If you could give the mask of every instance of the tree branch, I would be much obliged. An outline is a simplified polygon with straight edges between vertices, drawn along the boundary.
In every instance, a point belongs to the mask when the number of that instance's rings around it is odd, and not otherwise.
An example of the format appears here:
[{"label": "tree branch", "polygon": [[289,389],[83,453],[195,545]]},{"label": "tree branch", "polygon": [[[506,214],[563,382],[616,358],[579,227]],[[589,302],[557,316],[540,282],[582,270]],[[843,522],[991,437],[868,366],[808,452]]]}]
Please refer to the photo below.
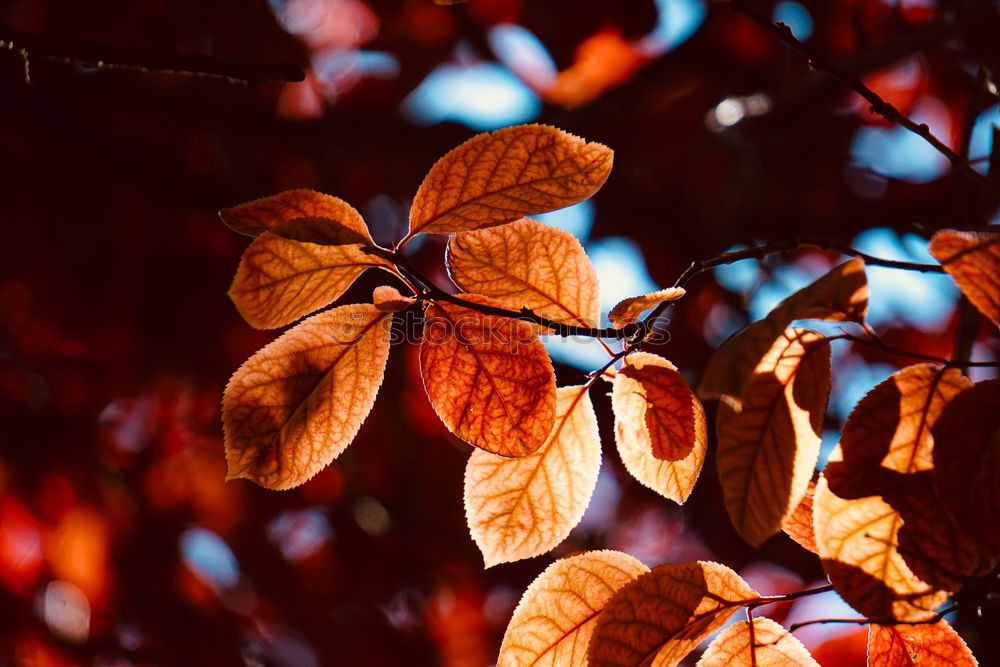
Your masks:
[{"label": "tree branch", "polygon": [[887,626],[912,625],[921,625],[937,623],[947,615],[957,610],[958,606],[954,604],[927,619],[920,621],[916,621],[906,622],[893,619],[883,620],[878,620],[867,618],[846,619],[842,618],[822,619],[818,619],[792,624],[789,627],[789,631],[793,632],[801,628],[812,625],[837,623],[842,624],[847,624],[866,625],[873,624]]},{"label": "tree branch", "polygon": [[245,61],[210,55],[154,51],[102,44],[79,40],[58,39],[41,35],[23,33],[0,25],[0,48],[15,52],[24,61],[25,82],[31,83],[30,63],[34,59],[38,59],[105,70],[127,70],[143,72],[161,72],[220,79],[233,83],[247,85],[270,81],[294,82],[303,80],[305,75],[301,68],[294,64],[285,62]]},{"label": "tree branch", "polygon": [[954,167],[970,179],[1000,197],[1000,185],[986,178],[972,167],[966,159],[954,151],[932,133],[926,124],[913,121],[863,83],[859,78],[843,71],[798,40],[787,25],[774,22],[743,0],[726,0],[730,8],[744,15],[779,38],[806,58],[811,68],[823,71],[841,82],[863,97],[870,105],[870,111],[900,126],[922,138],[940,153],[946,157]]}]

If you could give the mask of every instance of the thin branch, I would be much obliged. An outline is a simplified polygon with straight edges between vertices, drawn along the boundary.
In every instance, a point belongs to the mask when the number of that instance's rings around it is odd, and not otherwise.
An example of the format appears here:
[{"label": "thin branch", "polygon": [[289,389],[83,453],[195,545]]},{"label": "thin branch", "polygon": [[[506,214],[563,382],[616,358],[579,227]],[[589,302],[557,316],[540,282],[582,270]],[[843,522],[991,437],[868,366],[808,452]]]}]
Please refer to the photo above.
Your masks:
[{"label": "thin branch", "polygon": [[887,353],[942,364],[949,367],[959,368],[976,367],[1000,367],[1000,361],[972,361],[949,359],[910,351],[888,345],[875,335],[868,338],[858,336],[844,332],[838,335],[830,337],[830,340],[842,339],[875,347]]},{"label": "thin branch", "polygon": [[[813,238],[800,238],[791,240],[772,242],[745,249],[730,251],[708,259],[695,261],[675,280],[674,287],[683,287],[692,279],[703,272],[716,267],[730,264],[747,259],[761,259],[774,254],[782,254],[794,251],[803,247],[812,247],[859,258],[869,265],[928,273],[944,273],[943,267],[938,264],[927,264],[881,258],[870,255],[848,245],[836,242]],[[665,302],[660,304],[644,319],[637,323],[642,334],[652,331],[655,323],[674,302]]]},{"label": "thin branch", "polygon": [[842,618],[818,619],[792,624],[789,627],[789,631],[793,632],[801,628],[812,625],[825,624],[847,624],[866,625],[873,624],[885,626],[914,625],[921,625],[937,623],[947,615],[959,609],[956,603],[927,619],[920,621],[914,621],[906,622],[893,619],[882,620],[878,620],[867,618],[846,619]]},{"label": "thin branch", "polygon": [[233,83],[247,85],[269,81],[295,82],[304,80],[305,74],[296,64],[284,62],[245,61],[210,55],[155,51],[102,44],[79,40],[58,39],[41,35],[23,33],[0,25],[0,50],[6,49],[19,55],[23,61],[26,82],[31,83],[30,63],[32,59],[107,70],[127,70],[143,72],[161,72],[220,79]]},{"label": "thin branch", "polygon": [[953,167],[984,188],[1000,196],[1000,185],[986,178],[972,167],[966,159],[951,149],[940,139],[932,133],[926,124],[913,121],[863,83],[859,78],[843,71],[798,40],[786,24],[774,22],[743,0],[728,0],[729,7],[742,14],[773,34],[803,55],[808,61],[810,67],[816,70],[822,70],[847,86],[863,97],[870,105],[870,111],[900,126],[922,138],[950,161]]}]

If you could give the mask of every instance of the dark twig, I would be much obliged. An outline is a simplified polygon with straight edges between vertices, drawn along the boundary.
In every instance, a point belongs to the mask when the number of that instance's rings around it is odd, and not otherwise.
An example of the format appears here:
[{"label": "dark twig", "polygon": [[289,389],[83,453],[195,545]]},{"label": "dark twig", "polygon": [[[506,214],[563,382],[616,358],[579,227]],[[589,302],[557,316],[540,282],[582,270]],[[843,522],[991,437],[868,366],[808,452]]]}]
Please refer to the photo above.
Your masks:
[{"label": "dark twig", "polygon": [[127,70],[145,72],[161,72],[219,79],[245,85],[271,81],[296,82],[304,79],[304,72],[295,64],[284,62],[245,61],[209,55],[154,51],[102,44],[79,40],[58,39],[41,35],[23,33],[0,25],[0,50],[5,49],[16,53],[23,61],[26,82],[31,82],[31,60],[44,60],[105,70]]},{"label": "dark twig", "polygon": [[950,161],[953,166],[967,177],[1000,197],[1000,186],[986,178],[972,167],[966,159],[954,151],[932,133],[926,124],[913,121],[863,83],[858,77],[844,72],[797,39],[787,25],[774,22],[743,0],[728,0],[728,5],[734,10],[746,16],[799,52],[807,59],[811,68],[823,71],[852,89],[870,104],[870,111],[900,126],[922,138]]},{"label": "dark twig", "polygon": [[888,345],[879,338],[874,336],[867,338],[858,336],[844,332],[835,336],[831,336],[829,340],[842,339],[875,347],[887,353],[942,364],[948,367],[962,368],[973,367],[1000,367],[1000,361],[969,361],[961,359],[949,359],[910,351]]},{"label": "dark twig", "polygon": [[837,623],[838,624],[847,624],[866,625],[873,624],[885,626],[916,625],[934,624],[940,621],[947,615],[957,610],[958,606],[954,604],[927,619],[920,621],[916,621],[906,622],[893,619],[883,620],[878,620],[866,618],[846,619],[842,618],[818,619],[792,624],[789,627],[789,631],[793,632],[801,628],[813,625]]}]

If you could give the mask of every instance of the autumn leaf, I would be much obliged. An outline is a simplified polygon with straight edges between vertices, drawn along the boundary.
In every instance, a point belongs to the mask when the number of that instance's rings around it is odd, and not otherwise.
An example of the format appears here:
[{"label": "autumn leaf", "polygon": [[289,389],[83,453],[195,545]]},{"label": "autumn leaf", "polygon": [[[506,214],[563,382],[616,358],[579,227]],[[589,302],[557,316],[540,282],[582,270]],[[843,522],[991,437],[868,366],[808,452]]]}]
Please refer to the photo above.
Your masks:
[{"label": "autumn leaf", "polygon": [[[870,532],[868,537],[854,535],[848,539],[839,558],[845,566],[860,566],[862,555],[852,555],[857,547],[869,566],[868,572],[880,578],[882,573],[892,574],[896,580],[886,582],[886,592],[924,590],[934,588],[957,589],[964,577],[975,571],[978,561],[975,547],[943,509],[942,501],[932,482],[934,439],[932,429],[947,404],[972,383],[956,369],[920,364],[902,369],[870,391],[855,407],[844,426],[839,447],[824,471],[831,493],[846,501],[878,496],[885,506],[870,501],[859,506],[895,513],[879,522],[882,534]],[[909,582],[902,581],[904,571],[916,578]],[[900,560],[906,563],[906,570],[896,567]],[[852,602],[851,593],[844,593],[848,602]],[[827,507],[842,505],[831,501]]]},{"label": "autumn leaf", "polygon": [[624,365],[613,381],[612,406],[615,416],[616,443],[623,462],[630,474],[643,484],[667,498],[682,504],[691,493],[703,465],[707,444],[706,423],[702,406],[674,365],[667,360],[654,354],[639,352],[627,357]]},{"label": "autumn leaf", "polygon": [[856,258],[841,264],[809,285],[785,299],[764,318],[739,331],[722,344],[711,357],[698,389],[698,394],[703,400],[725,396],[738,397],[757,364],[768,350],[773,342],[796,319],[812,319],[863,322],[867,311],[868,289],[863,262]]},{"label": "autumn leaf", "polygon": [[[442,421],[455,435],[489,452],[503,456],[525,456],[538,450],[551,432],[555,418],[555,375],[548,354],[527,323],[514,319],[483,314],[469,308],[446,302],[436,302],[426,309],[423,339],[420,348],[420,367],[425,388],[435,410]],[[460,298],[477,303],[496,306],[494,301],[478,295],[460,294]]]},{"label": "autumn leaf", "polygon": [[786,629],[771,619],[761,617],[754,619],[752,625],[746,621],[735,623],[723,629],[711,643],[697,663],[696,667],[821,667],[804,646]]},{"label": "autumn leaf", "polygon": [[648,294],[627,298],[621,301],[612,308],[608,316],[612,325],[617,328],[621,328],[636,321],[643,311],[656,307],[661,303],[674,301],[684,296],[687,292],[682,288],[674,287],[661,290]]},{"label": "autumn leaf", "polygon": [[373,303],[380,311],[390,313],[399,312],[409,307],[415,303],[415,299],[411,297],[407,297],[403,295],[396,289],[389,286],[382,285],[376,287],[373,292]]},{"label": "autumn leaf", "polygon": [[[830,581],[844,600],[867,617],[879,620],[921,621],[932,617],[935,609],[948,597],[946,593],[933,588],[913,574],[896,547],[902,522],[898,512],[878,495],[846,501],[831,492],[826,478],[821,476],[814,499],[814,524],[817,544],[822,563]],[[830,458],[835,461],[841,456],[836,448]]]},{"label": "autumn leaf", "polygon": [[996,522],[1000,512],[1000,409],[1000,380],[993,379],[980,382],[959,393],[945,408],[941,416],[931,427],[936,445],[933,453],[935,486],[940,491],[942,502],[949,512],[981,546],[982,555],[992,559],[1000,558],[1000,525]]},{"label": "autumn leaf", "polygon": [[524,216],[559,209],[579,202],[593,195],[607,179],[612,165],[613,152],[602,144],[588,143],[583,139],[549,126],[530,124],[510,127],[478,135],[449,152],[433,166],[418,189],[411,208],[409,237],[421,233],[444,233],[470,230],[514,221]]},{"label": "autumn leaf", "polygon": [[363,252],[360,244],[333,246],[326,246],[296,241],[265,231],[254,240],[244,253],[229,292],[230,297],[245,320],[254,327],[266,329],[284,326],[331,303],[341,296],[364,271],[371,267],[389,267],[385,260]]},{"label": "autumn leaf", "polygon": [[370,305],[349,305],[333,309],[307,319],[260,350],[236,371],[224,392],[222,413],[229,473],[227,479],[246,478],[271,489],[287,489],[303,483],[338,456],[353,440],[372,406],[382,380],[389,349],[389,316]]},{"label": "autumn leaf", "polygon": [[[319,221],[337,223],[332,227],[361,233],[366,242],[371,242],[363,219],[355,209],[339,198],[306,189],[294,189],[221,210],[219,214],[225,224],[235,231],[250,236],[257,236],[266,231],[273,230],[284,223],[297,222],[302,230],[313,229],[313,224]],[[294,227],[285,229],[293,234]]]},{"label": "autumn leaf", "polygon": [[944,619],[932,624],[882,626],[875,624],[869,625],[868,644],[868,664],[873,666],[880,665],[895,667],[977,667],[978,663],[964,641]]},{"label": "autumn leaf", "polygon": [[805,549],[814,553],[818,553],[818,548],[815,541],[815,535],[813,523],[813,505],[816,482],[811,480],[802,498],[792,511],[782,522],[782,530],[793,540]]},{"label": "autumn leaf", "polygon": [[538,576],[525,592],[515,610],[504,636],[497,667],[514,667],[522,665],[537,665],[541,667],[575,667],[586,663],[586,652],[600,612],[616,592],[650,569],[630,555],[615,551],[605,550],[588,552],[556,561]]},{"label": "autumn leaf", "polygon": [[734,611],[759,597],[734,571],[718,563],[700,561],[693,563],[664,565],[655,568],[619,590],[605,606],[599,617],[589,648],[590,666],[595,667],[636,667],[650,665],[669,667],[677,664],[705,638],[722,626]]},{"label": "autumn leaf", "polygon": [[727,511],[736,530],[751,545],[758,546],[781,529],[783,521],[791,514],[803,496],[814,471],[819,452],[822,424],[830,389],[830,346],[821,334],[804,329],[788,329],[775,340],[748,380],[739,401],[720,403],[717,419],[718,440],[717,463]]},{"label": "autumn leaf", "polygon": [[945,270],[956,282],[964,295],[985,315],[1000,325],[1000,233],[993,231],[977,231],[939,230],[931,240],[929,248],[931,253],[942,265]]},{"label": "autumn leaf", "polygon": [[452,279],[463,291],[477,293],[490,297],[506,308],[518,310],[525,307],[544,317],[557,321],[584,327],[596,326],[600,312],[599,295],[596,271],[580,244],[571,234],[529,219],[523,219],[507,225],[459,233],[451,238],[448,245],[447,263]]},{"label": "autumn leaf", "polygon": [[473,452],[465,469],[465,506],[470,532],[483,554],[487,567],[543,554],[562,542],[581,519],[596,485],[600,465],[601,451],[597,420],[588,394],[589,385],[557,388],[555,424],[544,445],[532,454],[519,458],[506,458],[481,450]]}]

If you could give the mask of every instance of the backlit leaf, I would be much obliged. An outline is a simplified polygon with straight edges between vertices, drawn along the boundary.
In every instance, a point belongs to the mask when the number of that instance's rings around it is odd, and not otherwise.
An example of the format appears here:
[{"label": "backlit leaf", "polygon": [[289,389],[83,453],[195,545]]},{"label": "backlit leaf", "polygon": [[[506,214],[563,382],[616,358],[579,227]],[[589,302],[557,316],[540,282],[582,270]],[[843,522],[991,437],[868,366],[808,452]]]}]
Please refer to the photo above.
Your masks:
[{"label": "backlit leaf", "polygon": [[936,445],[934,452],[934,481],[949,512],[981,546],[982,553],[991,558],[1000,557],[1000,525],[997,520],[1000,515],[1000,418],[1000,380],[993,379],[980,382],[958,394],[945,408],[940,418],[931,427]]},{"label": "backlit leaf", "polygon": [[229,471],[227,479],[246,478],[271,489],[286,489],[302,484],[340,454],[354,438],[372,406],[382,380],[389,349],[390,317],[370,305],[349,305],[333,309],[307,319],[260,350],[236,371],[225,390],[222,411]]},{"label": "backlit leaf", "polygon": [[[502,456],[527,456],[542,446],[552,429],[555,417],[555,375],[548,354],[527,323],[515,319],[485,315],[465,307],[439,301],[426,309],[423,339],[420,348],[420,364],[424,385],[433,407],[442,421],[454,434],[476,446]],[[476,295],[462,294],[461,298],[481,304],[496,305],[492,300]]]},{"label": "backlit leaf", "polygon": [[257,328],[274,328],[286,325],[312,312],[328,305],[340,297],[368,267],[389,267],[385,260],[363,252],[361,244],[339,245],[323,245],[297,241],[266,231],[256,238],[245,251],[230,289],[229,294],[240,313],[248,323]]},{"label": "backlit leaf", "polygon": [[934,235],[929,246],[931,254],[940,262],[947,273],[952,276],[964,295],[984,314],[996,323],[1000,323],[1000,233],[993,231],[971,231],[941,230]]},{"label": "backlit leaf", "polygon": [[781,625],[768,618],[755,618],[752,625],[746,621],[735,623],[723,629],[711,643],[697,663],[697,667],[821,667],[801,643]]},{"label": "backlit leaf", "polygon": [[599,295],[596,271],[579,243],[571,234],[529,219],[523,219],[508,225],[458,233],[452,237],[448,245],[447,263],[452,279],[463,291],[482,294],[492,298],[505,307],[517,310],[525,306],[538,314],[553,320],[586,327],[596,326],[599,316]]},{"label": "backlit leaf", "polygon": [[867,311],[868,289],[863,262],[856,258],[847,261],[784,300],[763,319],[753,323],[728,339],[713,354],[698,389],[698,395],[703,399],[725,396],[738,397],[757,364],[768,350],[773,342],[795,319],[813,319],[863,322]]},{"label": "backlit leaf", "polygon": [[[978,561],[975,546],[943,509],[942,501],[932,483],[935,443],[932,428],[950,401],[973,383],[956,369],[942,368],[929,364],[919,364],[902,369],[870,391],[855,407],[844,426],[838,451],[824,470],[831,493],[845,500],[878,496],[897,513],[896,526],[890,528],[891,522],[880,524],[891,533],[871,537],[880,541],[877,551],[863,550],[867,558],[874,558],[871,573],[897,571],[888,564],[901,557],[920,582],[899,586],[890,582],[890,589],[920,590],[929,586],[956,590],[963,577],[975,571]],[[847,544],[843,563],[854,566],[860,564],[849,555],[852,543]],[[875,566],[878,561],[887,567]]]},{"label": "backlit leaf", "polygon": [[677,664],[705,638],[723,625],[732,613],[745,604],[758,599],[758,594],[732,570],[718,563],[698,561],[694,563],[676,564],[659,566],[622,588],[606,605],[599,617],[589,650],[591,667],[637,667],[641,666],[670,667]]},{"label": "backlit leaf", "polygon": [[623,462],[630,474],[647,487],[676,502],[683,503],[691,493],[704,461],[707,439],[704,410],[682,376],[668,360],[653,354],[640,352],[629,355],[613,382],[612,405],[615,416],[616,443]]},{"label": "backlit leaf", "polygon": [[[842,499],[830,491],[825,477],[821,477],[814,497],[814,523],[819,554],[828,577],[838,592],[849,604],[867,617],[879,620],[921,621],[933,616],[933,612],[946,598],[948,594],[933,588],[913,574],[896,547],[902,522],[899,513],[879,496],[848,500]],[[839,459],[839,452],[835,450],[830,460]]]},{"label": "backlit leaf", "polygon": [[602,144],[588,143],[583,139],[549,126],[530,124],[510,127],[478,135],[449,152],[432,167],[417,191],[410,212],[410,236],[420,233],[443,233],[469,230],[513,221],[527,215],[555,210],[580,202],[595,193],[607,179],[612,165],[613,152]]},{"label": "backlit leaf", "polygon": [[614,327],[621,328],[636,321],[642,312],[659,305],[660,303],[674,301],[684,296],[686,292],[683,288],[675,287],[661,290],[648,294],[624,299],[614,306],[609,313],[609,319]]},{"label": "backlit leaf", "polygon": [[608,601],[618,590],[649,570],[643,563],[622,552],[606,550],[589,552],[556,561],[534,580],[522,597],[505,632],[497,667],[515,667],[523,665],[536,665],[540,667],[573,667],[586,664],[588,646],[600,612]]},{"label": "backlit leaf", "polygon": [[757,546],[780,530],[783,522],[793,511],[803,496],[814,471],[819,452],[823,420],[830,389],[830,346],[821,334],[803,329],[788,329],[775,340],[748,380],[739,401],[722,401],[717,418],[718,440],[717,461],[726,507],[734,527],[749,544]]},{"label": "backlit leaf", "polygon": [[411,297],[407,297],[403,295],[396,289],[389,286],[382,285],[376,287],[373,292],[373,303],[381,312],[398,312],[403,310],[415,303],[415,299]]},{"label": "backlit leaf", "polygon": [[504,458],[480,449],[473,452],[465,469],[465,506],[470,532],[483,553],[486,566],[528,558],[547,552],[560,543],[581,519],[596,485],[600,465],[601,449],[597,422],[586,386],[557,388],[555,424],[544,445],[532,454],[519,458]]},{"label": "backlit leaf", "polygon": [[964,641],[944,619],[932,624],[883,626],[873,624],[869,626],[868,645],[868,664],[873,666],[902,667],[977,667],[978,663]]},{"label": "backlit leaf", "polygon": [[295,221],[303,222],[303,228],[309,228],[314,221],[321,220],[338,223],[341,228],[361,233],[367,242],[372,242],[362,218],[355,209],[339,198],[306,189],[295,189],[222,210],[219,213],[224,223],[235,231],[250,236],[257,236],[265,231],[272,230],[284,223]]},{"label": "backlit leaf", "polygon": [[816,485],[815,481],[810,481],[805,493],[802,498],[790,514],[786,516],[782,524],[782,530],[793,540],[805,549],[814,553],[818,553],[818,548],[815,541],[815,535],[813,523],[813,504]]}]

